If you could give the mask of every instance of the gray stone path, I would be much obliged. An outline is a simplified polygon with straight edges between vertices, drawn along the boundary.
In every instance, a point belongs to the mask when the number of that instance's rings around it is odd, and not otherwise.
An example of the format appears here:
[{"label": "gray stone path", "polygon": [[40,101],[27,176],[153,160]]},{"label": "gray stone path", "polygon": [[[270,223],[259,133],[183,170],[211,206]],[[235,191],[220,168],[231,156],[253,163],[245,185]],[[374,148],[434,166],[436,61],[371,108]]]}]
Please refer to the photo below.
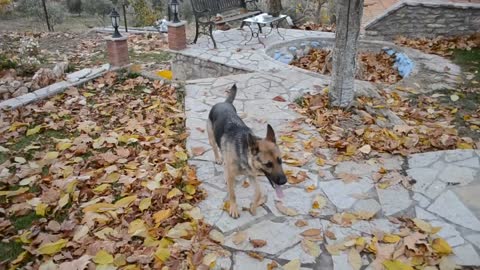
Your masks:
[{"label": "gray stone path", "polygon": [[[347,254],[332,256],[325,249],[325,244],[333,244],[351,236],[371,235],[375,231],[394,233],[399,230],[398,225],[389,221],[389,216],[402,216],[417,217],[443,229],[437,234],[447,240],[454,250],[453,260],[460,265],[471,265],[480,266],[480,201],[476,198],[480,193],[480,151],[460,150],[416,154],[406,158],[384,154],[362,162],[345,161],[337,164],[331,160],[331,149],[320,149],[327,161],[323,166],[317,165],[316,158],[302,143],[319,136],[316,129],[297,120],[296,131],[292,133],[292,122],[301,117],[287,106],[298,97],[310,91],[317,91],[329,84],[327,79],[281,69],[272,73],[268,70],[236,75],[187,81],[185,102],[189,137],[186,144],[192,159],[188,162],[197,167],[197,175],[208,195],[199,205],[206,220],[226,237],[223,245],[231,255],[217,259],[216,269],[267,269],[267,264],[274,260],[281,266],[294,259],[299,259],[303,269],[351,269]],[[297,216],[288,216],[279,211],[275,205],[278,199],[265,178],[261,186],[268,199],[254,217],[247,211],[242,211],[239,219],[233,219],[222,209],[227,196],[223,167],[215,164],[205,129],[207,116],[212,105],[225,99],[226,91],[234,82],[239,90],[234,104],[239,114],[258,136],[264,136],[267,123],[271,124],[279,137],[284,134],[294,135],[295,139],[293,146],[280,145],[281,150],[291,159],[301,160],[301,165],[285,163],[284,170],[293,174],[304,173],[309,177],[301,184],[285,186],[282,204],[296,212]],[[307,254],[302,247],[302,232],[311,228],[334,233],[336,241],[324,236],[313,244],[319,249],[318,256]],[[355,221],[351,226],[343,227],[329,221],[335,213],[364,211],[377,213],[371,221]],[[400,183],[382,188],[374,182],[373,175],[383,167],[387,172],[386,177],[410,177],[416,181],[409,190]],[[244,185],[243,179],[239,179],[236,189],[238,207],[248,207],[253,193],[253,187]],[[360,180],[346,183],[338,176],[343,173],[356,174]],[[262,239],[268,241],[264,247],[254,248],[247,239]],[[312,209],[312,202],[323,197],[325,205],[319,210]],[[262,262],[248,255],[251,250],[265,257]],[[235,240],[239,233],[246,234],[246,241],[239,243]],[[300,228],[294,224],[299,220],[305,220],[308,224]],[[371,263],[365,255],[362,262],[366,266]],[[272,100],[279,96],[286,102]],[[307,193],[306,187],[314,189]]]},{"label": "gray stone path", "polygon": [[[317,166],[312,154],[303,149],[299,142],[297,151],[289,150],[281,146],[282,150],[292,156],[300,156],[308,160],[304,166],[296,168],[287,165],[284,170],[305,171],[310,178],[297,185],[287,185],[283,205],[297,210],[299,216],[289,217],[279,212],[275,206],[275,195],[267,180],[263,181],[263,189],[268,197],[267,202],[255,217],[243,210],[239,219],[232,219],[222,208],[227,195],[222,167],[214,164],[213,154],[208,143],[205,127],[208,112],[212,105],[224,99],[225,91],[235,82],[240,91],[234,104],[246,123],[259,135],[266,133],[266,123],[273,125],[279,136],[289,131],[289,123],[300,116],[288,108],[289,102],[313,86],[295,90],[290,79],[284,79],[270,74],[250,73],[219,78],[190,81],[186,88],[187,127],[190,133],[186,148],[202,147],[206,152],[189,161],[198,168],[198,176],[208,194],[208,198],[199,205],[207,221],[226,236],[225,245],[233,254],[227,260],[227,269],[232,265],[233,269],[264,269],[269,260],[261,262],[246,255],[246,251],[260,252],[268,259],[283,263],[298,257],[307,269],[348,269],[347,256],[334,256],[333,261],[324,248],[324,244],[319,244],[324,253],[315,258],[304,252],[300,245],[300,233],[310,227],[333,231],[338,240],[351,235],[368,234],[377,229],[393,233],[398,227],[389,221],[386,217],[404,215],[421,218],[443,228],[438,234],[447,240],[458,254],[455,259],[460,265],[480,265],[479,249],[480,245],[480,200],[476,199],[480,191],[480,151],[462,150],[435,152],[412,155],[406,162],[403,158],[387,155],[369,160],[365,163],[345,162],[332,166]],[[383,190],[373,183],[372,176],[382,167],[389,171],[411,176],[416,182],[409,191],[399,183]],[[368,211],[379,212],[371,222],[360,221],[353,224],[351,228],[343,228],[328,221],[333,214],[349,211]],[[249,238],[266,240],[268,244],[264,247],[255,249],[247,242],[236,246],[232,241],[234,234],[240,231],[246,231]],[[243,188],[241,178],[236,189],[240,207],[248,207],[253,193],[252,187]],[[318,194],[328,199],[326,206],[319,211],[319,217],[313,218],[310,214],[313,200]],[[297,141],[306,141],[315,136],[315,130],[304,125],[301,133],[297,134]],[[362,177],[359,181],[348,184],[337,177],[341,173],[351,173]],[[300,219],[308,220],[308,226],[299,228],[293,224]],[[283,96],[288,102],[272,101],[275,96]],[[308,194],[304,188],[312,184],[317,188]],[[245,268],[238,265],[250,265]]]}]

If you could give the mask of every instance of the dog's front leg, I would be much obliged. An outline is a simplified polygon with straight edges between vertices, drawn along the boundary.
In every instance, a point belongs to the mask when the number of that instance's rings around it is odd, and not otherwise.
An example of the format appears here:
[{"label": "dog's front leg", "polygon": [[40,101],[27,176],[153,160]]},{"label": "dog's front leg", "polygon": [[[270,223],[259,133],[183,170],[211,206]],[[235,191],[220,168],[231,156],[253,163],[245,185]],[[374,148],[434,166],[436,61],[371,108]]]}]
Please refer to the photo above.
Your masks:
[{"label": "dog's front leg", "polygon": [[255,176],[250,176],[249,178],[251,183],[253,183],[255,191],[254,192],[254,196],[250,205],[250,210],[251,214],[255,216],[256,214],[256,209],[257,207],[262,205],[265,203],[265,199],[262,193],[261,188]]},{"label": "dog's front leg", "polygon": [[231,170],[231,166],[227,166],[227,164],[225,164],[224,168],[229,198],[229,212],[230,216],[234,218],[238,218],[239,214],[236,202],[236,198],[234,189],[235,187],[235,174]]}]

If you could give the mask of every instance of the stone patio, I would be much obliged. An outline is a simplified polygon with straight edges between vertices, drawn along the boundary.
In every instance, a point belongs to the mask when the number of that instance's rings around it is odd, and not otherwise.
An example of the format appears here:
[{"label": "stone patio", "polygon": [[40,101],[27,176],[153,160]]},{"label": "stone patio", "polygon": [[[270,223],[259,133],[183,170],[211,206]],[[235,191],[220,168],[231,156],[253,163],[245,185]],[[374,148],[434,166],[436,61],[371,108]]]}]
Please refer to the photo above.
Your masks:
[{"label": "stone patio", "polygon": [[[286,184],[282,204],[296,210],[299,214],[293,217],[282,214],[275,206],[276,196],[267,180],[262,181],[262,188],[268,197],[265,205],[253,216],[247,211],[242,211],[239,219],[233,219],[222,209],[227,195],[222,166],[214,164],[213,154],[205,132],[207,115],[212,105],[225,99],[226,91],[235,82],[239,90],[234,104],[243,120],[260,136],[265,136],[267,123],[274,127],[278,137],[292,130],[291,122],[301,117],[288,107],[289,103],[305,93],[318,91],[328,85],[329,77],[317,76],[281,64],[268,57],[262,45],[241,46],[242,33],[235,34],[231,31],[218,33],[219,50],[207,49],[208,42],[203,38],[198,44],[187,49],[182,54],[218,63],[245,71],[241,74],[191,80],[187,81],[185,103],[189,136],[187,145],[191,158],[190,163],[197,167],[197,174],[209,196],[199,204],[207,222],[225,235],[224,247],[232,254],[217,261],[216,269],[265,269],[272,260],[282,265],[293,259],[299,259],[303,269],[351,269],[347,254],[332,256],[326,251],[325,246],[353,235],[366,235],[378,230],[391,233],[398,232],[398,225],[391,222],[387,217],[396,216],[419,217],[443,229],[437,234],[447,240],[454,250],[453,260],[459,265],[480,266],[480,201],[476,197],[480,192],[480,151],[470,150],[457,150],[416,154],[406,158],[384,154],[362,162],[345,161],[337,164],[330,162],[323,166],[317,164],[314,155],[304,148],[302,142],[319,135],[313,127],[301,123],[301,130],[295,133],[296,139],[295,147],[281,147],[282,152],[306,161],[302,167],[285,165],[283,170],[290,170],[295,173],[302,171],[308,175],[308,179],[297,185]],[[307,254],[300,245],[300,233],[311,227],[335,233],[336,241],[326,237],[316,243],[322,252],[316,257]],[[410,190],[398,184],[383,189],[374,184],[373,175],[379,168],[413,178],[415,182]],[[358,221],[350,227],[342,227],[329,221],[333,214],[349,211],[363,211],[376,212],[376,216],[370,221]],[[239,179],[236,191],[239,207],[248,207],[253,193],[253,187],[243,185],[243,180]],[[249,239],[264,239],[268,245],[255,249],[247,241],[238,245],[233,242],[236,232],[245,232]],[[326,35],[330,34],[285,30],[288,39]],[[311,215],[312,202],[318,194],[327,199],[325,207]],[[372,94],[377,86],[363,82],[358,86],[359,94]],[[351,173],[359,176],[360,180],[347,184],[338,177],[342,173]],[[247,255],[249,251],[256,251],[265,257],[262,262]],[[301,228],[294,225],[300,218],[309,224]],[[194,146],[206,151],[197,156],[191,151]],[[331,155],[330,149],[323,149],[322,153],[330,160]],[[366,269],[371,262],[365,257],[362,261]],[[267,39],[267,48],[278,41]],[[286,102],[272,100],[280,95]],[[306,186],[314,186],[313,191],[307,193]]]}]

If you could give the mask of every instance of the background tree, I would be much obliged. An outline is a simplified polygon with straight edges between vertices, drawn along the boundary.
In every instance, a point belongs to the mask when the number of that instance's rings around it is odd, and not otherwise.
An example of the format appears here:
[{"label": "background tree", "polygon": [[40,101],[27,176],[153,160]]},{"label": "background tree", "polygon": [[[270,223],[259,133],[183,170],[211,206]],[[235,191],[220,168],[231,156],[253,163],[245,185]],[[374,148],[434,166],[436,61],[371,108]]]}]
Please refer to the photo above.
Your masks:
[{"label": "background tree", "polygon": [[67,0],[67,8],[69,12],[73,14],[75,13],[80,15],[82,11],[82,0]]},{"label": "background tree", "polygon": [[335,46],[333,52],[333,65],[332,80],[329,93],[332,106],[346,108],[350,106],[354,99],[355,92],[354,75],[355,77],[356,62],[357,46],[361,23],[361,19],[363,12],[363,6],[364,0],[346,0],[336,3],[336,25]]},{"label": "background tree", "polygon": [[45,22],[49,31],[54,31],[54,26],[63,22],[67,11],[64,5],[60,3],[52,1],[42,0],[20,0],[17,4],[16,11],[24,14],[27,16],[32,17],[40,21]]}]

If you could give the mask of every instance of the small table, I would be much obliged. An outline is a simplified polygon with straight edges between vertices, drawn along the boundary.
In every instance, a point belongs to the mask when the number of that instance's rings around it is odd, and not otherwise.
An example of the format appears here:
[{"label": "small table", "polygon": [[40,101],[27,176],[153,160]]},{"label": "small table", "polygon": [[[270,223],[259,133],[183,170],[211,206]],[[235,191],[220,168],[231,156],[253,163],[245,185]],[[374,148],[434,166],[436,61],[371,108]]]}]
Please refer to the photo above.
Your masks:
[{"label": "small table", "polygon": [[[244,44],[247,45],[253,38],[257,38],[259,42],[265,47],[265,45],[260,39],[260,34],[264,32],[262,32],[262,25],[267,26],[265,25],[270,25],[270,31],[264,35],[265,38],[272,32],[275,27],[278,34],[283,40],[286,39],[282,35],[279,30],[279,25],[289,16],[285,15],[281,15],[277,17],[274,17],[265,13],[259,15],[252,17],[247,18],[243,20],[243,23],[247,25],[251,32],[251,36],[249,40]],[[257,23],[257,28],[251,26]]]}]

